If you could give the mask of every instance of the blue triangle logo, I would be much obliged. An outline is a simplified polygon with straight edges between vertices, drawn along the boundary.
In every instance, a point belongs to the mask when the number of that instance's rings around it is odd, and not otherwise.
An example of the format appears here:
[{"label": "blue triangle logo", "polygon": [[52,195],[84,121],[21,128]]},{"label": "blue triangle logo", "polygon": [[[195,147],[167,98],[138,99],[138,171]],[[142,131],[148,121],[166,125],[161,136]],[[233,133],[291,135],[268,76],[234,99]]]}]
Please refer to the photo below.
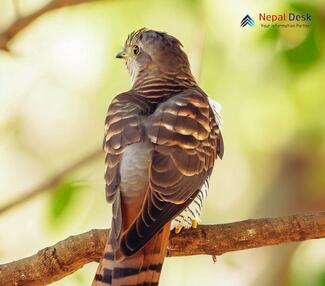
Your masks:
[{"label": "blue triangle logo", "polygon": [[242,20],[240,24],[240,27],[246,27],[244,26],[249,25],[250,27],[254,27],[255,25],[255,23],[253,19],[247,14]]}]

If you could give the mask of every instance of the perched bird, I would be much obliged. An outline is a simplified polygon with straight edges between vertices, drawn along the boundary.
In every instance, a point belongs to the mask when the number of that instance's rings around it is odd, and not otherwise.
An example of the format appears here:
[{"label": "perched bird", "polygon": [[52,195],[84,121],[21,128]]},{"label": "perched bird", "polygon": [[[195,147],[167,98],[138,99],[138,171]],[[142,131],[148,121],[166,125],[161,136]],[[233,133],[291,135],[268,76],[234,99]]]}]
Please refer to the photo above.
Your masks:
[{"label": "perched bird", "polygon": [[180,42],[174,37],[165,33],[143,28],[129,35],[122,51],[115,57],[124,59],[131,78],[132,89],[115,97],[108,108],[105,126],[104,148],[106,156],[105,163],[106,198],[112,205],[112,223],[107,245],[99,265],[92,285],[156,286],[159,282],[159,278],[167,248],[172,220],[182,213],[200,194],[213,169],[215,159],[223,156],[223,142],[217,118],[207,96],[198,86],[190,70],[189,62]]}]

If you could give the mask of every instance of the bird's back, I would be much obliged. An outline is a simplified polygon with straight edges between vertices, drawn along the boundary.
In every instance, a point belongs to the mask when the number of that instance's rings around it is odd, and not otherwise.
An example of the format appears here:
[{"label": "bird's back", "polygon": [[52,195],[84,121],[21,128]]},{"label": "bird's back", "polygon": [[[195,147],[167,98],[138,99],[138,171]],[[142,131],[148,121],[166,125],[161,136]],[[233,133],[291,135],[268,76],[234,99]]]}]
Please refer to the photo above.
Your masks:
[{"label": "bird's back", "polygon": [[119,285],[154,286],[158,285],[160,273],[167,248],[171,221],[189,205],[200,191],[207,177],[211,174],[215,159],[220,153],[220,134],[218,124],[214,116],[206,94],[197,86],[189,68],[188,60],[178,40],[168,34],[149,30],[141,30],[129,35],[123,52],[119,53],[118,57],[125,58],[134,87],[128,92],[121,94],[114,98],[107,112],[104,144],[106,168],[105,175],[107,200],[112,203],[112,224],[109,239],[95,278],[93,285]]}]

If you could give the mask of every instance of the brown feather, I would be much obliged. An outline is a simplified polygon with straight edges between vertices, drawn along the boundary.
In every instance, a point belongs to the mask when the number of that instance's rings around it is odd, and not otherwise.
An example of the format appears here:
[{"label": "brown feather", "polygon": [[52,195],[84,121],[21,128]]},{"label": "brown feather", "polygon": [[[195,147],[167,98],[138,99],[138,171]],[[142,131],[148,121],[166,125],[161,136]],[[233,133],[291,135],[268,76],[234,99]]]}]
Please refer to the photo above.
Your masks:
[{"label": "brown feather", "polygon": [[[197,194],[207,177],[211,174],[215,159],[223,156],[223,140],[206,95],[196,84],[190,70],[186,54],[182,51],[180,43],[177,39],[164,33],[143,29],[131,34],[126,42],[126,48],[140,43],[146,46],[147,55],[140,53],[137,69],[135,69],[134,61],[127,60],[127,64],[133,83],[133,89],[114,98],[107,112],[104,143],[106,169],[105,174],[107,200],[113,203],[112,212],[113,216],[109,241],[105,249],[104,256],[99,266],[93,285],[158,285],[160,272],[166,251],[171,220],[190,204]],[[137,168],[137,172],[132,172],[127,163],[130,158]],[[132,155],[132,152],[138,152],[144,156]],[[138,176],[136,180],[132,177],[135,173]],[[132,176],[125,176],[129,171]],[[148,160],[146,154],[150,155]]]}]

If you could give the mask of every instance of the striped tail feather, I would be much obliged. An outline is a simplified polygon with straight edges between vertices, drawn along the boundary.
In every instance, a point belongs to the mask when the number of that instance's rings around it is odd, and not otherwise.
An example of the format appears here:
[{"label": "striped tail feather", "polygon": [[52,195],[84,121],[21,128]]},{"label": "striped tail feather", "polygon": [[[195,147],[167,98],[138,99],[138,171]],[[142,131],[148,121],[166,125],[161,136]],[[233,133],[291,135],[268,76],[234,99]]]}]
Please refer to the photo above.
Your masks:
[{"label": "striped tail feather", "polygon": [[115,286],[156,286],[158,285],[163,262],[166,255],[167,248],[170,231],[170,223],[169,223],[157,234],[141,249],[133,255],[128,257],[124,257],[117,259],[110,244],[107,244],[105,248],[103,257],[98,267],[92,286],[102,286],[106,285]]},{"label": "striped tail feather", "polygon": [[112,285],[112,263],[114,260],[114,253],[112,247],[108,242],[105,247],[104,252],[99,264],[93,281],[91,285],[92,286]]}]

